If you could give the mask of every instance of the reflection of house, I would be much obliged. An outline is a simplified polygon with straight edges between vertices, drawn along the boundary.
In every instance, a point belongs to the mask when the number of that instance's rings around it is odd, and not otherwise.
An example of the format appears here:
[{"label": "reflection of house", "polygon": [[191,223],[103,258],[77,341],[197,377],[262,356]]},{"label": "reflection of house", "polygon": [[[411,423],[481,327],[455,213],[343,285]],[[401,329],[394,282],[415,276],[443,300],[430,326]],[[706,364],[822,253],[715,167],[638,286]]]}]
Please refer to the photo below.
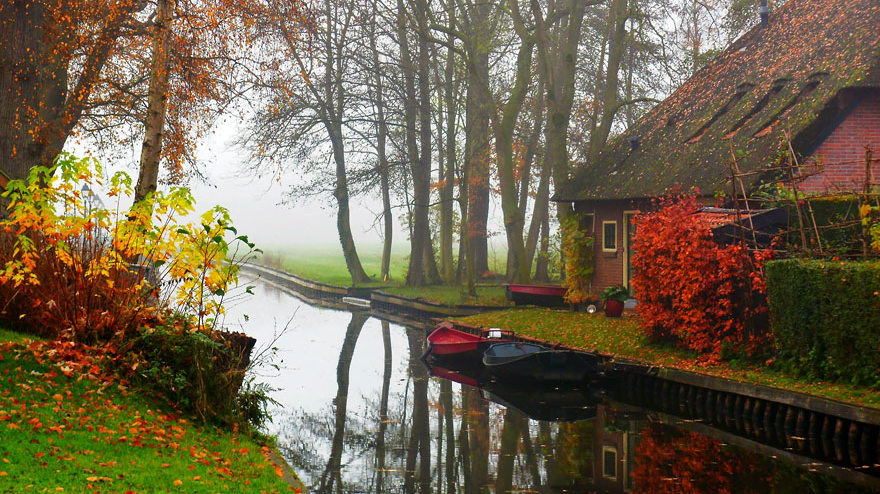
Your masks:
[{"label": "reflection of house", "polygon": [[607,407],[601,405],[598,411],[597,424],[594,445],[594,457],[596,461],[594,467],[594,486],[605,492],[628,492],[632,487],[632,481],[630,473],[634,465],[634,453],[639,431],[628,424],[622,424],[624,427],[616,426],[609,416]]},{"label": "reflection of house", "polygon": [[[749,190],[766,178],[758,172],[775,163],[789,149],[783,131],[789,131],[794,152],[810,161],[826,165],[821,172],[810,177],[801,187],[810,191],[861,188],[865,178],[865,146],[872,146],[880,157],[880,4],[874,0],[789,0],[763,23],[751,29],[607,147],[598,160],[580,169],[569,183],[559,186],[555,201],[572,203],[576,210],[589,215],[585,225],[596,235],[594,290],[613,284],[629,284],[633,212],[650,206],[649,198],[659,196],[676,187],[697,188],[709,203],[717,192],[730,192],[732,155],[742,173],[752,173],[743,180]],[[880,177],[880,167],[875,163],[874,173]]]}]

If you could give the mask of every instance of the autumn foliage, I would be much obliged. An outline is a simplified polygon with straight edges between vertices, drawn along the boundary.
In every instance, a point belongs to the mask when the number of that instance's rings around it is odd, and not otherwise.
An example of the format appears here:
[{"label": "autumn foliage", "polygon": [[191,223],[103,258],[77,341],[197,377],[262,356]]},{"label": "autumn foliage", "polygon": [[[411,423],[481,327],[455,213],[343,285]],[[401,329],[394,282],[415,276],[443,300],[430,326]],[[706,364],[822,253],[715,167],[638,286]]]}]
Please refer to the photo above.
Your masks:
[{"label": "autumn foliage", "polygon": [[686,348],[702,353],[709,360],[716,360],[722,356],[722,351],[743,351],[753,355],[768,343],[767,310],[761,262],[765,254],[754,255],[741,245],[720,246],[713,239],[709,225],[695,214],[698,208],[695,196],[678,196],[659,201],[655,212],[641,214],[635,218],[636,232],[633,242],[633,259],[634,273],[632,283],[639,300],[637,307],[645,333],[653,340],[673,341]]},{"label": "autumn foliage", "polygon": [[[216,207],[203,214],[196,224],[183,223],[181,219],[193,211],[193,200],[187,189],[175,188],[166,194],[158,192],[126,211],[101,208],[90,202],[88,190],[106,183],[96,162],[63,155],[54,168],[33,167],[27,181],[11,181],[5,195],[10,204],[8,217],[1,222],[3,247],[0,280],[7,302],[4,317],[47,336],[61,336],[72,341],[95,342],[121,341],[128,334],[150,321],[161,319],[171,310],[180,313],[194,330],[205,332],[214,329],[228,288],[235,285],[241,260],[230,257],[239,243],[247,255],[252,246],[243,235],[228,242],[227,234],[236,234],[225,209]],[[131,193],[131,178],[119,172],[107,181],[107,196],[115,201]]]},{"label": "autumn foliage", "polygon": [[[213,207],[192,223],[183,221],[195,208],[189,190],[178,188],[152,194],[129,209],[120,210],[120,198],[131,195],[132,181],[124,172],[105,180],[97,163],[63,154],[54,168],[34,167],[26,181],[13,181],[7,186],[8,216],[0,221],[0,294],[5,303],[0,314],[7,324],[67,343],[93,345],[124,378],[155,391],[201,418],[228,421],[240,410],[253,416],[251,404],[243,411],[240,399],[254,400],[247,390],[240,393],[254,340],[243,335],[218,330],[224,302],[237,283],[238,270],[255,252],[254,245],[232,227],[226,209]],[[101,208],[88,191],[104,186],[107,197],[116,203],[114,209]]]}]

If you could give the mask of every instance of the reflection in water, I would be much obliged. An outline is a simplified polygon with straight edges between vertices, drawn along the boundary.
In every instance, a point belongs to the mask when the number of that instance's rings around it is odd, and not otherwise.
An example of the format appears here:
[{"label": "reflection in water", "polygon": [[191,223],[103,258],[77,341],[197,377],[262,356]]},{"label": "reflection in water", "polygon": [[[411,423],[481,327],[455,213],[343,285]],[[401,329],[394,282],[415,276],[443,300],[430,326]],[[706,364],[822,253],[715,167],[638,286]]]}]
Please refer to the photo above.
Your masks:
[{"label": "reflection in water", "polygon": [[386,468],[385,463],[385,434],[389,423],[388,410],[388,403],[393,360],[390,331],[390,324],[386,321],[382,321],[382,335],[384,354],[384,361],[382,387],[381,391],[379,415],[379,422],[377,430],[376,447],[377,462],[376,465],[376,494],[382,494],[384,491],[384,476]]},{"label": "reflection in water", "polygon": [[345,434],[348,400],[349,378],[350,367],[356,344],[368,315],[362,312],[353,312],[344,337],[337,365],[337,394],[333,401],[335,410],[334,417],[334,430],[330,455],[325,469],[320,478],[318,492],[332,492],[334,483],[342,484],[341,473],[341,460],[343,449],[343,442]]},{"label": "reflection in water", "polygon": [[[420,359],[424,349],[424,330],[410,330],[361,315],[305,307],[295,299],[262,284],[247,330],[259,338],[267,326],[271,332],[271,313],[283,321],[298,306],[294,328],[276,344],[285,352],[283,372],[266,378],[271,386],[282,389],[277,397],[284,405],[276,411],[271,432],[276,433],[283,453],[315,493],[374,493],[465,494],[528,492],[545,494],[599,492],[799,492],[873,492],[880,484],[876,477],[825,465],[826,475],[810,471],[816,464],[805,458],[762,444],[746,449],[728,444],[729,432],[718,431],[698,421],[677,419],[579,390],[557,388],[543,394],[534,388],[501,389],[497,383],[483,382],[489,393],[462,383],[431,377]],[[532,419],[523,412],[540,417],[569,419],[568,423]],[[575,416],[577,392],[584,398],[581,415]],[[528,405],[543,402],[551,411]],[[516,404],[507,408],[495,401]]]}]

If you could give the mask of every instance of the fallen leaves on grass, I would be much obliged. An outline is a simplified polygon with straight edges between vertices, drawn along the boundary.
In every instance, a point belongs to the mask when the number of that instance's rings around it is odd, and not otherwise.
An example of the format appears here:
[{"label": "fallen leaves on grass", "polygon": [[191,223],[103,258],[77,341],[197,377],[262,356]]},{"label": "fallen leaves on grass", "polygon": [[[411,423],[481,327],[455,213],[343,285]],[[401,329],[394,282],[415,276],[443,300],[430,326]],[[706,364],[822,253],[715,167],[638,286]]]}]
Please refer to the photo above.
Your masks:
[{"label": "fallen leaves on grass", "polygon": [[0,455],[4,467],[0,482],[0,492],[9,483],[38,486],[38,490],[54,490],[59,486],[77,492],[84,490],[123,492],[145,492],[153,490],[177,490],[183,492],[243,492],[255,485],[268,492],[293,490],[277,479],[273,471],[277,466],[237,432],[222,432],[192,424],[173,411],[154,408],[128,391],[126,383],[113,375],[102,371],[101,360],[108,357],[99,350],[73,343],[40,341],[23,344],[0,344],[0,422],[6,424]]}]

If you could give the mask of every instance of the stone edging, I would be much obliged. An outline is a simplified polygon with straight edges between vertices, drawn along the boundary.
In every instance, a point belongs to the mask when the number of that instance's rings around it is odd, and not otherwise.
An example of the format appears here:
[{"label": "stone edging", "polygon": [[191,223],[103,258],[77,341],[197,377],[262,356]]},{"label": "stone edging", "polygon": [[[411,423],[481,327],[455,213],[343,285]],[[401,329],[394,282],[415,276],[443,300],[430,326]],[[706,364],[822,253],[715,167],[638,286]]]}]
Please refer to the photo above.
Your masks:
[{"label": "stone edging", "polygon": [[[257,264],[249,263],[242,265],[242,268],[255,272],[269,282],[295,291],[298,297],[311,304],[325,305],[323,301],[329,301],[340,304],[342,298],[348,296],[370,299],[372,303],[372,312],[380,317],[390,314],[400,315],[417,320],[424,320],[440,317],[460,317],[509,308],[504,306],[447,305],[418,299],[400,296],[381,291],[386,287],[341,287],[307,279],[273,268]],[[345,310],[345,304],[333,306]]]}]

